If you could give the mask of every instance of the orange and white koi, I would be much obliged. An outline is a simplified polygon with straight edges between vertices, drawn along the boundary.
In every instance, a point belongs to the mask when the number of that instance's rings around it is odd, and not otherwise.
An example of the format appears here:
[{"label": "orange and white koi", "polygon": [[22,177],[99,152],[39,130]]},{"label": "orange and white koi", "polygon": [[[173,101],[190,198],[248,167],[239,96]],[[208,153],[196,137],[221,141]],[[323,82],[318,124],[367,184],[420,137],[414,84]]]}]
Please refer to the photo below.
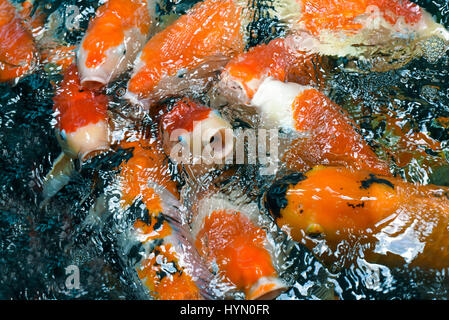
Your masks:
[{"label": "orange and white koi", "polygon": [[56,121],[57,137],[63,151],[54,164],[52,169],[45,179],[43,195],[46,200],[56,193],[61,187],[67,183],[70,178],[70,173],[73,169],[72,159],[78,159],[82,162],[87,160],[94,156],[106,151],[110,149],[109,127],[107,109],[109,100],[107,96],[82,87],[80,83],[79,76],[76,66],[74,64],[66,70],[63,80],[60,84],[53,99],[54,103],[54,110],[56,113]]},{"label": "orange and white koi", "polygon": [[[368,262],[384,264],[391,266],[400,266],[406,264],[423,268],[447,268],[449,264],[448,224],[449,220],[449,189],[446,187],[412,184],[401,179],[378,175],[366,170],[355,171],[344,167],[326,167],[318,166],[304,174],[296,173],[279,180],[270,187],[265,196],[265,204],[279,226],[288,231],[293,239],[305,245],[318,255],[325,263],[337,263],[342,266],[364,257]],[[313,250],[324,243],[326,250]]]},{"label": "orange and white koi", "polygon": [[[296,48],[326,55],[359,57],[367,59],[373,59],[373,68],[386,69],[404,64],[414,57],[424,55],[432,59],[442,55],[448,49],[449,33],[441,24],[436,22],[430,14],[417,5],[407,0],[293,0],[283,4],[284,10],[280,15],[287,17],[291,23],[292,32],[297,36],[291,38]],[[430,42],[433,47],[429,46]]]},{"label": "orange and white koi", "polygon": [[83,161],[95,154],[109,149],[109,134],[107,114],[108,97],[85,88],[80,84],[79,74],[75,65],[72,65],[66,72],[63,80],[56,92],[54,99],[54,110],[58,113],[56,117],[59,133],[59,137],[65,153],[66,153],[74,158],[78,158]]},{"label": "orange and white koi", "polygon": [[121,164],[120,182],[122,193],[122,204],[124,208],[128,207],[140,198],[146,208],[145,217],[136,221],[133,227],[133,235],[141,249],[141,257],[138,257],[135,267],[138,275],[144,285],[149,291],[153,298],[165,300],[180,299],[201,299],[200,291],[188,272],[184,272],[180,264],[179,252],[176,251],[172,239],[174,231],[164,216],[161,196],[152,188],[148,187],[148,181],[153,181],[164,187],[174,195],[178,194],[175,182],[171,178],[165,157],[156,140],[152,142],[143,140],[122,143],[121,148],[134,148],[132,158]]},{"label": "orange and white koi", "polygon": [[216,78],[216,72],[221,69],[232,56],[243,51],[244,47],[242,24],[242,8],[232,0],[206,0],[197,4],[173,23],[155,35],[149,40],[136,60],[131,78],[128,83],[126,98],[135,103],[139,102],[148,104],[168,96],[185,94],[191,91],[204,91],[208,84]]},{"label": "orange and white koi", "polygon": [[323,82],[323,76],[320,64],[322,58],[316,55],[292,49],[287,44],[286,39],[275,39],[266,44],[262,44],[252,48],[247,52],[241,54],[233,58],[226,66],[220,77],[220,81],[218,86],[225,95],[230,95],[236,98],[238,103],[249,104],[259,87],[265,79],[270,78],[282,81],[289,81],[305,85],[315,85]]},{"label": "orange and white koi", "polygon": [[[135,221],[130,235],[126,241],[135,240],[137,250],[130,249],[130,254],[134,251],[138,251],[138,257],[133,257],[136,261],[134,265],[138,276],[153,298],[164,300],[182,300],[203,299],[206,288],[197,286],[198,276],[197,270],[201,261],[186,259],[185,253],[179,246],[180,235],[178,230],[173,228],[173,221],[165,202],[179,197],[176,184],[172,179],[166,156],[165,156],[157,140],[146,140],[142,138],[137,141],[121,143],[122,148],[133,148],[133,155],[128,161],[124,161],[120,167],[121,171],[119,179],[122,197],[121,202],[124,209],[130,206],[136,201],[140,199],[145,207],[145,216]],[[158,188],[152,187],[149,182],[154,183]],[[189,265],[193,260],[196,265]]]},{"label": "orange and white koi", "polygon": [[[173,108],[167,113],[163,115],[160,124],[160,128],[164,149],[174,162],[177,162],[175,158],[179,156],[179,151],[183,152],[183,161],[190,160],[190,163],[195,163],[199,160],[209,163],[220,161],[221,162],[233,152],[233,137],[232,128],[228,121],[222,118],[217,111],[197,103],[191,99],[187,98],[183,98],[174,104]],[[210,159],[202,158],[206,155],[207,147],[209,151]],[[197,159],[194,157],[200,157],[203,159]],[[193,158],[189,157],[193,154]]]},{"label": "orange and white koi", "polygon": [[208,197],[203,197],[197,205],[197,211],[193,216],[191,225],[196,247],[209,264],[210,268],[218,268],[218,275],[222,277],[239,291],[243,291],[246,299],[273,299],[287,289],[287,284],[279,278],[274,250],[274,244],[268,240],[267,229],[261,227],[259,210],[256,204],[252,203],[238,205],[230,201],[225,195],[219,193]]},{"label": "orange and white koi", "polygon": [[17,12],[15,7],[7,0],[1,0],[0,3],[0,82],[12,81],[21,77],[32,71],[37,61],[38,53],[32,35],[23,24],[20,17]]},{"label": "orange and white koi", "polygon": [[152,32],[152,27],[154,20],[155,1],[151,0],[137,1],[139,0],[110,0],[97,9],[96,15],[90,23],[85,35],[81,42],[77,56],[77,63],[80,74],[80,81],[83,86],[97,88],[107,84],[125,71],[130,63],[132,63]]},{"label": "orange and white koi", "polygon": [[261,85],[250,103],[259,109],[264,127],[272,128],[281,128],[286,131],[291,131],[304,134],[306,137],[301,137],[294,142],[284,156],[284,160],[290,169],[302,170],[305,168],[296,166],[305,163],[310,167],[321,164],[344,165],[359,169],[369,169],[378,174],[389,175],[389,169],[388,164],[380,159],[356,130],[356,125],[347,113],[319,91],[313,88],[293,83],[286,83],[268,78]]}]

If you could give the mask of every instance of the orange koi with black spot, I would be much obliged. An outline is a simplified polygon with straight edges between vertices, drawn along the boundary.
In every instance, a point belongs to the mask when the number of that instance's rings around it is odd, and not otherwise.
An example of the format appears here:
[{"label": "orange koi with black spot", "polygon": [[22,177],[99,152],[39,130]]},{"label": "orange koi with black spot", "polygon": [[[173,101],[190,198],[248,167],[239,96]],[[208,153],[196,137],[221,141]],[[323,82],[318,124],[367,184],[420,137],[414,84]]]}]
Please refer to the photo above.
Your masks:
[{"label": "orange koi with black spot", "polygon": [[[449,267],[449,232],[447,228],[449,221],[449,189],[446,187],[412,184],[401,179],[378,175],[366,170],[355,171],[344,167],[326,167],[318,166],[304,174],[296,173],[279,180],[272,185],[265,195],[265,204],[279,226],[288,231],[293,239],[306,245],[325,262],[348,266],[359,258],[364,258],[369,262],[397,266],[406,265],[439,269]],[[324,244],[324,249],[315,250],[320,244]]]},{"label": "orange koi with black spot", "polygon": [[[191,251],[187,253],[179,245],[180,238],[179,229],[174,229],[173,226],[179,226],[177,222],[173,223],[173,218],[164,202],[179,197],[176,183],[172,180],[167,158],[156,140],[146,140],[142,138],[137,141],[121,143],[121,148],[133,148],[133,157],[121,164],[120,185],[122,196],[122,208],[130,207],[139,198],[146,207],[145,217],[134,222],[132,236],[142,250],[135,266],[138,276],[153,298],[164,300],[194,300],[208,297],[206,284],[200,288],[195,281],[204,281],[207,275],[203,276],[199,273],[201,261],[195,259],[195,252]],[[158,188],[153,187],[149,182],[154,183]]]}]

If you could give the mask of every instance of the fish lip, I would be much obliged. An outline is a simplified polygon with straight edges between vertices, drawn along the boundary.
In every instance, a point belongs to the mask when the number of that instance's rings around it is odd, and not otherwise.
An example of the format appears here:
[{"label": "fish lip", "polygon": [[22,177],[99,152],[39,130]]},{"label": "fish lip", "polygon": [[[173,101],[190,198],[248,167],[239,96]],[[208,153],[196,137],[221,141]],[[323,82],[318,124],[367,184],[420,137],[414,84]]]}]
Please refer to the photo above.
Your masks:
[{"label": "fish lip", "polygon": [[[208,134],[209,139],[211,139],[218,135],[220,138],[222,145],[219,149],[213,156],[211,160],[222,160],[229,156],[233,152],[234,148],[233,141],[229,142],[230,141],[226,141],[226,130],[231,130],[230,128],[226,127],[222,127],[220,128],[214,128],[209,130],[209,136]],[[212,144],[208,144],[208,145],[212,147]],[[214,151],[217,149],[215,146]],[[232,138],[234,137],[233,135]]]},{"label": "fish lip", "polygon": [[100,89],[108,83],[103,77],[102,77],[91,75],[87,76],[85,76],[81,79],[80,80],[80,84],[85,88],[93,90],[97,90]]},{"label": "fish lip", "polygon": [[[288,289],[287,285],[284,281],[277,277],[270,276],[266,276],[259,279],[248,291],[247,296],[246,294],[248,300],[272,300]],[[269,285],[270,283],[274,286],[267,291],[257,292],[261,288],[265,285]]]},{"label": "fish lip", "polygon": [[81,151],[78,155],[78,158],[81,166],[89,160],[100,154],[105,153],[112,150],[108,144],[107,146],[103,146],[81,153]]}]

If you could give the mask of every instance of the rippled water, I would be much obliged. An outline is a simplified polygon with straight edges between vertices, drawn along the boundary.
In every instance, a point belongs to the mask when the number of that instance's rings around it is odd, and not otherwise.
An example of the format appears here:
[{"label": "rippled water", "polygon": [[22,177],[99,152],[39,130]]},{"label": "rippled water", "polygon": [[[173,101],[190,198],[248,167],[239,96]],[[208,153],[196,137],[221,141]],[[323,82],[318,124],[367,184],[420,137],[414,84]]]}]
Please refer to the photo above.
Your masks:
[{"label": "rippled water", "polygon": [[[4,83],[0,88],[0,299],[125,299],[143,298],[141,289],[119,257],[117,219],[109,219],[101,227],[82,224],[91,207],[115,177],[119,164],[131,154],[125,150],[100,156],[88,162],[76,171],[69,184],[44,206],[40,207],[40,184],[60,151],[54,132],[52,104],[54,89],[51,82],[60,79],[60,75],[48,73],[42,69],[22,79],[14,88]],[[412,182],[431,183],[449,186],[447,159],[449,155],[449,55],[435,63],[430,63],[423,59],[416,59],[401,69],[380,73],[355,73],[345,68],[346,61],[342,59],[333,61],[334,66],[324,90],[335,101],[350,113],[360,127],[362,134],[379,155],[398,164],[395,172]],[[284,275],[296,284],[278,299],[314,299],[321,294],[309,289],[326,285],[334,287],[336,296],[342,299],[388,299],[447,298],[449,294],[448,270],[430,271],[402,268],[392,269],[360,260],[347,270],[340,270],[329,276],[322,265],[303,247],[295,245]],[[46,1],[46,11],[69,15],[68,6],[75,5],[80,9],[79,30],[69,30],[62,25],[57,31],[57,37],[71,44],[78,44],[99,1]],[[284,28],[275,21],[262,16],[249,27],[256,36],[250,41],[251,46],[282,34]],[[449,28],[449,4],[446,0],[422,1],[416,2],[435,15],[439,21]],[[80,268],[81,290],[67,290],[65,284],[67,276],[65,268],[73,264]],[[181,14],[197,1],[167,1],[162,11]],[[428,144],[417,141],[412,133],[420,132],[434,142]],[[120,80],[110,86],[107,93],[115,95],[122,84]],[[241,174],[245,184],[251,184],[255,176]],[[399,140],[400,133],[407,138],[403,141]],[[411,149],[411,155],[402,153]]]}]

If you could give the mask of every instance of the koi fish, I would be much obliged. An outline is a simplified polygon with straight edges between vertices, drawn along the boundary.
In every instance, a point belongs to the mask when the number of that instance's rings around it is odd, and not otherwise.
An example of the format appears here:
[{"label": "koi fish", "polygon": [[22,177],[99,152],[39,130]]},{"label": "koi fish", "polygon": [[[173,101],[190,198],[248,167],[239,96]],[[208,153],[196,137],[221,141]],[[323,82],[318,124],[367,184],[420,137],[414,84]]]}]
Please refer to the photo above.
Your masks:
[{"label": "koi fish", "polygon": [[259,212],[257,205],[246,204],[240,205],[230,202],[223,194],[216,194],[210,197],[205,197],[199,201],[197,212],[193,217],[191,225],[196,247],[209,264],[211,269],[215,266],[219,269],[218,274],[222,275],[228,282],[238,290],[245,292],[245,299],[273,299],[288,288],[286,283],[279,278],[276,264],[273,244],[267,240],[267,231],[260,226],[257,219]]},{"label": "koi fish", "polygon": [[347,113],[319,91],[313,88],[293,83],[286,83],[268,78],[261,84],[250,103],[258,108],[264,126],[268,128],[280,128],[287,131],[306,134],[305,136],[295,140],[284,156],[284,161],[291,170],[305,168],[296,166],[306,164],[310,167],[320,164],[342,164],[359,169],[368,169],[378,174],[389,175],[389,168],[386,162],[382,161],[367,144],[356,130],[356,125]]},{"label": "koi fish", "polygon": [[436,22],[430,14],[416,4],[406,0],[297,0],[287,1],[290,5],[282,4],[287,7],[281,15],[285,15],[291,24],[292,32],[295,36],[290,38],[298,49],[334,56],[344,56],[360,58],[371,61],[371,67],[376,70],[386,70],[399,67],[409,62],[412,58],[424,56],[432,61],[441,57],[448,48],[449,32],[440,24]]},{"label": "koi fish", "polygon": [[249,51],[236,56],[228,63],[220,76],[220,81],[218,86],[225,95],[233,95],[239,103],[249,104],[259,87],[265,79],[270,78],[284,82],[289,81],[305,85],[312,85],[321,83],[323,80],[323,75],[320,67],[323,61],[322,57],[302,51],[294,50],[287,45],[286,39],[275,39],[266,44],[261,44],[250,49]]},{"label": "koi fish", "polygon": [[[174,162],[196,163],[200,160],[206,164],[218,162],[222,163],[225,158],[232,154],[233,150],[233,137],[231,125],[216,111],[200,104],[188,98],[183,98],[174,104],[172,110],[162,116],[160,124],[160,128],[164,149]],[[181,161],[175,161],[179,156],[180,151],[182,152]]]},{"label": "koi fish", "polygon": [[15,7],[7,0],[1,0],[0,3],[0,82],[8,82],[19,78],[30,72],[34,67],[37,61],[38,53],[33,38],[31,34],[22,23],[21,19],[17,12]]},{"label": "koi fish", "polygon": [[96,16],[90,23],[85,35],[82,40],[77,53],[77,63],[80,74],[81,85],[88,87],[97,88],[107,84],[128,69],[128,64],[132,63],[147,40],[151,33],[154,20],[155,1],[151,0],[140,1],[134,0],[110,0],[97,9]]},{"label": "koi fish", "polygon": [[52,169],[45,179],[43,193],[44,198],[47,199],[53,195],[64,185],[68,182],[69,177],[68,173],[73,169],[72,159],[78,159],[82,162],[110,149],[108,117],[107,113],[108,99],[106,95],[97,93],[81,86],[76,65],[72,65],[66,71],[53,99],[54,103],[53,109],[56,113],[57,131],[57,137],[63,151],[54,164]]},{"label": "koi fish", "polygon": [[[133,148],[133,155],[128,161],[124,161],[120,167],[121,171],[119,179],[122,196],[122,208],[130,207],[136,200],[140,199],[145,207],[144,217],[135,221],[129,239],[133,239],[137,243],[129,251],[134,257],[138,251],[134,267],[140,280],[154,299],[169,300],[203,299],[202,293],[203,289],[198,287],[192,274],[196,275],[192,268],[182,260],[182,250],[177,246],[179,236],[169,222],[169,217],[164,207],[164,202],[169,200],[164,196],[179,198],[176,183],[172,180],[166,157],[157,141],[150,141],[143,139],[133,142],[122,142],[121,148]],[[165,192],[160,192],[159,189],[149,186],[148,180],[164,188]]]},{"label": "koi fish", "polygon": [[449,246],[447,242],[449,217],[449,188],[432,185],[417,185],[395,178],[378,175],[366,170],[355,171],[342,167],[328,167],[318,166],[304,174],[296,173],[279,180],[270,187],[265,196],[265,205],[279,226],[284,226],[283,230],[287,230],[293,239],[305,245],[327,264],[334,263],[345,265],[361,257],[370,262],[394,266],[408,265],[415,267],[440,269],[449,267]]},{"label": "koi fish", "polygon": [[148,41],[135,62],[131,78],[128,83],[125,98],[135,103],[139,102],[148,104],[168,96],[185,94],[191,91],[203,91],[211,81],[216,78],[215,73],[223,67],[232,56],[243,51],[244,45],[242,27],[242,8],[231,0],[206,0],[197,4],[173,23],[160,32],[156,34]]},{"label": "koi fish", "polygon": [[408,181],[413,181],[417,165],[420,167],[419,175],[422,180],[422,174],[430,175],[436,168],[447,165],[447,160],[443,151],[444,147],[439,141],[432,138],[428,132],[422,131],[414,130],[409,121],[405,121],[404,116],[392,111],[388,111],[390,112],[377,115],[374,120],[383,128],[383,134],[376,140],[385,147],[386,153],[392,159],[394,166],[401,170]]},{"label": "koi fish", "polygon": [[55,71],[63,73],[74,64],[75,60],[76,53],[77,47],[72,45],[73,46],[58,46],[54,48],[47,48],[41,51],[42,63],[48,68],[55,68]]},{"label": "koi fish", "polygon": [[37,39],[44,31],[45,21],[47,17],[41,8],[36,5],[34,0],[25,0],[21,5],[18,11],[20,16],[23,21],[24,25],[31,33],[34,39]]}]

